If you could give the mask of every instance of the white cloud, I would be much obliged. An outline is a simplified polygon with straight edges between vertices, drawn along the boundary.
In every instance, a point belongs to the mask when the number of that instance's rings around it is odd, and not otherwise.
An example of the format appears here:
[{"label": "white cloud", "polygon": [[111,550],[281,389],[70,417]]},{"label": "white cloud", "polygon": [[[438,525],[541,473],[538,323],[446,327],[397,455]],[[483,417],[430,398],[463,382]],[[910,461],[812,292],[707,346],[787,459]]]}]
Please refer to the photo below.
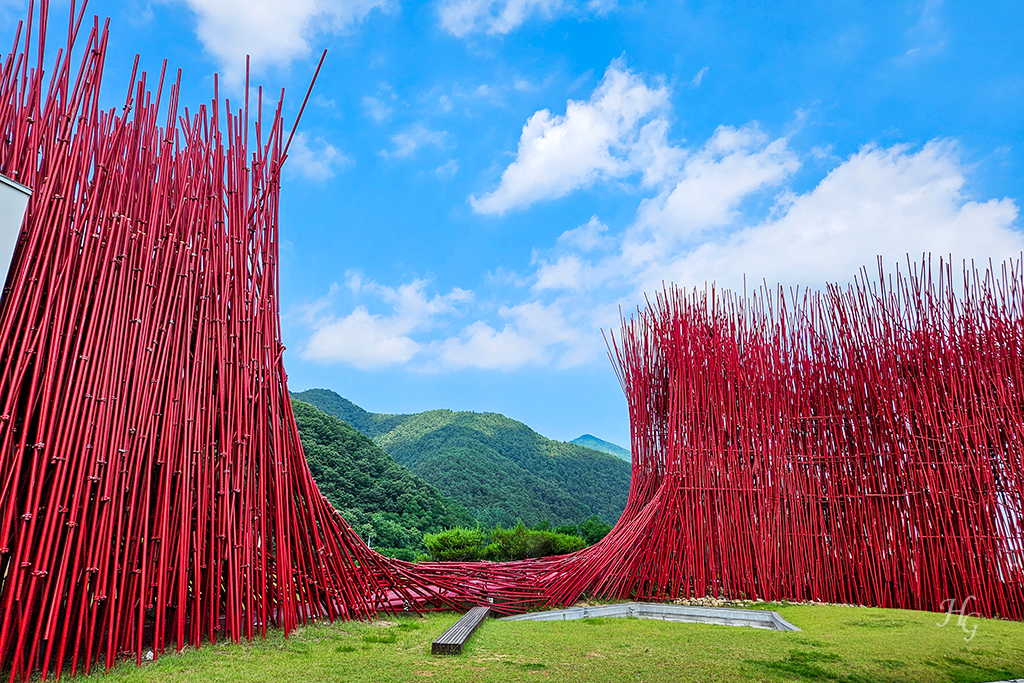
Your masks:
[{"label": "white cloud", "polygon": [[453,159],[433,170],[435,175],[442,179],[451,179],[457,174],[459,167],[457,160]]},{"label": "white cloud", "polygon": [[456,37],[464,37],[470,34],[483,33],[490,35],[507,35],[528,21],[535,19],[551,20],[567,14],[605,16],[617,7],[617,0],[589,0],[583,4],[576,0],[441,0],[439,10],[441,27]]},{"label": "white cloud", "polygon": [[810,150],[811,157],[820,161],[831,159],[839,159],[833,155],[833,146],[829,144],[827,145],[819,145],[813,146]]},{"label": "white cloud", "polygon": [[536,291],[550,289],[573,290],[585,289],[593,286],[603,280],[603,275],[597,271],[591,264],[578,256],[569,254],[561,256],[554,262],[541,261],[536,273],[536,281],[532,288]]},{"label": "white cloud", "polygon": [[335,109],[337,106],[336,102],[332,99],[329,99],[318,93],[314,95],[311,101],[315,104],[319,106],[323,107],[327,109]]},{"label": "white cloud", "polygon": [[362,369],[369,369],[408,362],[422,347],[407,335],[408,329],[399,321],[369,314],[365,307],[359,306],[349,315],[323,326],[312,335],[302,356],[308,360],[323,362],[341,362]]},{"label": "white cloud", "polygon": [[567,10],[567,4],[561,0],[442,0],[439,11],[442,28],[460,38],[470,33],[481,32],[503,35],[511,32],[534,16],[549,19]]},{"label": "white cloud", "polygon": [[460,338],[449,338],[442,343],[442,359],[447,366],[455,368],[473,367],[483,369],[500,369],[509,370],[528,364],[537,364],[546,360],[544,346],[524,337],[507,325],[500,333],[483,321],[477,321],[465,329]]},{"label": "white cloud", "polygon": [[503,172],[499,185],[494,191],[479,198],[471,195],[470,203],[477,213],[501,215],[513,209],[526,207],[539,200],[558,198],[603,178],[621,178],[637,171],[631,154],[640,143],[640,124],[653,113],[666,106],[669,92],[663,85],[651,89],[638,77],[626,69],[619,59],[609,66],[601,83],[588,101],[568,101],[565,115],[553,115],[546,109],[535,112],[524,126],[516,158]]},{"label": "white cloud", "polygon": [[573,367],[590,359],[577,348],[581,339],[581,332],[567,318],[559,304],[547,305],[537,302],[528,302],[511,307],[502,307],[498,313],[507,321],[500,331],[480,320],[466,327],[459,336],[444,340],[440,345],[441,360],[446,367],[510,370],[527,364],[544,364],[554,360],[557,367]]},{"label": "white cloud", "polygon": [[365,96],[362,100],[362,104],[364,112],[375,124],[380,125],[390,120],[394,112],[393,104],[399,99],[389,82],[379,82],[377,86],[374,96]]},{"label": "white cloud", "polygon": [[[690,155],[677,180],[639,206],[633,224],[614,236],[590,224],[565,232],[548,255],[535,256],[530,299],[539,303],[554,297],[583,336],[572,348],[593,360],[602,346],[597,328],[616,324],[611,309],[618,305],[629,311],[666,283],[699,288],[710,282],[736,290],[758,287],[761,283],[820,287],[829,282],[849,283],[863,266],[873,269],[879,255],[890,271],[895,264],[919,260],[924,253],[982,264],[1017,258],[1024,249],[1018,205],[1009,198],[979,201],[965,192],[969,167],[960,161],[955,144],[936,140],[917,150],[904,145],[884,148],[869,145],[839,163],[815,186],[800,194],[785,185],[796,166],[795,155],[782,140],[771,141],[755,127],[720,128],[701,150]],[[562,362],[551,343],[533,350],[532,362]],[[746,208],[743,204],[758,196],[769,200],[767,208]],[[599,253],[590,252],[592,235],[604,238]]]},{"label": "white cloud", "polygon": [[337,285],[332,285],[329,295],[304,308],[303,320],[315,329],[301,355],[304,359],[324,363],[343,363],[362,369],[368,369],[410,362],[424,346],[412,338],[411,334],[430,329],[436,325],[438,317],[457,312],[457,305],[472,301],[472,292],[456,288],[444,295],[436,294],[429,298],[425,292],[428,281],[416,280],[396,288],[384,286],[371,280],[366,280],[358,273],[350,273],[346,283],[347,288],[353,295],[368,294],[376,297],[391,309],[387,314],[371,314],[365,306],[357,306],[350,314],[340,317],[323,313],[340,290]]},{"label": "white cloud", "polygon": [[532,286],[533,292],[541,292],[545,290],[565,290],[576,291],[592,289],[616,277],[617,265],[610,259],[606,258],[596,264],[585,258],[585,254],[615,246],[615,242],[607,235],[608,228],[594,215],[588,222],[574,229],[563,232],[557,240],[557,245],[550,258],[541,257],[534,260],[537,265]]},{"label": "white cloud", "polygon": [[677,179],[655,197],[643,201],[638,209],[637,222],[625,246],[626,259],[634,263],[649,260],[656,254],[672,253],[679,242],[690,242],[710,230],[730,225],[740,219],[739,204],[758,190],[779,184],[799,167],[797,157],[788,147],[784,139],[769,140],[756,126],[749,125],[742,128],[719,127],[702,149],[687,158]]},{"label": "white cloud", "polygon": [[687,155],[686,150],[668,143],[669,122],[662,118],[658,118],[647,123],[641,128],[636,140],[629,151],[629,163],[642,173],[642,183],[647,186],[657,186],[677,174]]},{"label": "white cloud", "polygon": [[588,222],[574,229],[563,232],[558,239],[559,244],[577,248],[581,252],[586,253],[604,245],[608,242],[607,233],[609,228],[595,215],[590,218]]},{"label": "white cloud", "polygon": [[410,157],[418,150],[426,146],[444,147],[448,135],[447,131],[436,131],[428,129],[421,124],[416,124],[393,136],[392,141],[395,149],[381,151],[382,156],[402,159]]},{"label": "white cloud", "polygon": [[1012,199],[976,201],[964,192],[967,171],[950,142],[932,141],[916,152],[904,145],[884,149],[868,145],[835,168],[813,189],[801,195],[784,195],[769,218],[734,231],[714,236],[701,245],[651,260],[636,278],[637,291],[653,288],[664,278],[689,287],[713,280],[739,288],[746,273],[748,281],[819,286],[828,281],[848,282],[862,266],[873,267],[879,254],[889,266],[905,260],[908,253],[913,261],[928,253],[984,263],[1017,257],[1024,248],[1024,233],[1015,225],[1019,209]]},{"label": "white cloud", "polygon": [[354,165],[354,160],[340,151],[334,146],[328,143],[321,137],[315,138],[311,144],[304,133],[298,132],[293,139],[289,151],[285,169],[298,173],[309,180],[323,181],[334,177],[336,172],[344,170]]},{"label": "white cloud", "polygon": [[473,96],[479,98],[492,98],[496,96],[496,88],[488,84],[482,84],[473,91]]},{"label": "white cloud", "polygon": [[225,79],[232,84],[241,83],[244,77],[246,55],[250,55],[253,69],[258,73],[270,66],[287,66],[295,59],[310,54],[310,43],[317,33],[343,31],[366,17],[373,9],[386,7],[388,0],[236,0],[184,0],[197,16],[197,36],[207,52],[217,61]]},{"label": "white cloud", "polygon": [[704,77],[707,73],[710,67],[707,66],[703,66],[693,78],[691,82],[694,87],[699,87],[701,84]]},{"label": "white cloud", "polygon": [[513,88],[518,91],[522,92],[526,92],[534,89],[535,87],[528,79],[521,77],[516,77],[513,82]]},{"label": "white cloud", "polygon": [[366,113],[375,123],[379,125],[389,120],[393,113],[393,109],[387,105],[385,101],[376,97],[366,96],[362,101]]},{"label": "white cloud", "polygon": [[[325,318],[321,302],[309,307],[327,329],[331,325],[377,339],[393,360],[413,367],[509,370],[529,365],[564,368],[592,362],[604,355],[600,329],[617,325],[619,307],[629,312],[668,282],[689,288],[712,282],[735,289],[762,283],[819,287],[828,282],[847,283],[880,255],[888,266],[927,253],[984,263],[1017,257],[1024,249],[1018,204],[1012,199],[978,198],[969,191],[970,166],[961,160],[955,142],[936,140],[921,147],[868,145],[843,159],[824,141],[799,155],[787,138],[769,134],[758,125],[721,126],[707,139],[687,145],[669,138],[671,113],[666,93],[614,63],[588,101],[569,102],[564,117],[540,111],[527,121],[515,161],[507,167],[497,190],[473,202],[478,213],[498,213],[567,194],[603,178],[629,184],[639,196],[633,218],[605,224],[596,215],[534,251],[530,263],[498,268],[485,279],[488,292],[469,321],[453,319],[459,293],[428,298],[418,281],[394,290],[350,277],[349,288],[356,293],[371,293],[390,305],[393,313],[375,316],[358,308],[344,319]],[[813,161],[800,177],[809,187],[795,185],[801,156]],[[829,170],[816,181],[806,176],[824,164]],[[336,353],[362,363],[354,350]],[[331,327],[324,337],[341,334]]]}]

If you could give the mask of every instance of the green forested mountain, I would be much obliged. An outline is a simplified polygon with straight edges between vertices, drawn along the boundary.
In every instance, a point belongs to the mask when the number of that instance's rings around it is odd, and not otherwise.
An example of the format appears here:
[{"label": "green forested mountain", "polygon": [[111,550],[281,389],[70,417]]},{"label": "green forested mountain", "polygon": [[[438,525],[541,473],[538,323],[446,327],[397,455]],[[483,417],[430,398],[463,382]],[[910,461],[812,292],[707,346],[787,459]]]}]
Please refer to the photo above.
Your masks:
[{"label": "green forested mountain", "polygon": [[293,395],[353,425],[368,435],[398,463],[466,507],[484,527],[514,525],[518,519],[531,526],[545,520],[554,524],[575,523],[594,514],[614,524],[624,508],[629,489],[630,466],[617,457],[575,444],[553,441],[538,434],[524,424],[495,413],[458,412],[437,410],[409,415],[371,414],[330,391],[319,389]]},{"label": "green forested mountain", "polygon": [[474,527],[477,522],[464,506],[445,496],[401,465],[364,435],[341,420],[327,414],[308,403],[292,399],[292,402],[307,462],[321,492],[368,544],[378,549],[419,548],[423,533],[432,533],[459,525]]},{"label": "green forested mountain", "polygon": [[393,428],[410,416],[406,415],[394,415],[370,413],[339,395],[333,391],[325,389],[311,389],[306,391],[292,394],[293,397],[312,405],[331,416],[342,420],[363,434],[374,439]]},{"label": "green forested mountain", "polygon": [[631,452],[622,447],[589,434],[585,434],[569,442],[575,444],[613,455],[627,462],[631,462]]}]

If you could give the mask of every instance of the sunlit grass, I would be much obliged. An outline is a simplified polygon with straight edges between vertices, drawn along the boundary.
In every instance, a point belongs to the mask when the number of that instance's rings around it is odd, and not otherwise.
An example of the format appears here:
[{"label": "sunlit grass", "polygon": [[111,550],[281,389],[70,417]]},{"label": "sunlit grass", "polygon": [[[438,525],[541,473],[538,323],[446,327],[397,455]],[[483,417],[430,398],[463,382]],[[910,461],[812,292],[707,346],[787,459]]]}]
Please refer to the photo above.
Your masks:
[{"label": "sunlit grass", "polygon": [[460,656],[432,657],[429,644],[459,617],[449,612],[422,618],[398,618],[371,623],[343,622],[305,627],[286,639],[278,632],[252,643],[207,645],[200,649],[165,655],[141,667],[123,663],[107,674],[78,680],[114,682],[185,681],[290,683],[384,681],[731,681],[735,680],[826,681],[989,681],[1024,676],[1024,623],[970,618],[967,629],[977,625],[976,635],[968,642],[955,617],[944,627],[937,626],[946,615],[908,611],[810,605],[782,605],[776,609],[803,632],[778,632],[736,627],[670,623],[648,620],[603,618],[566,622],[484,622]]}]

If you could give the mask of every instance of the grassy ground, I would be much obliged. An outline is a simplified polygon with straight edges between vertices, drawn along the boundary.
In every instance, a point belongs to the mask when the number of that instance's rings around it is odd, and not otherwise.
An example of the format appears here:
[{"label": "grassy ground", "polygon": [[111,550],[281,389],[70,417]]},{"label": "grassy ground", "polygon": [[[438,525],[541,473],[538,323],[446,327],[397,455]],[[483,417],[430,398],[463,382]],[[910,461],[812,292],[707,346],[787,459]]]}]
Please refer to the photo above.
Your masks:
[{"label": "grassy ground", "polygon": [[968,643],[954,616],[946,627],[937,627],[946,615],[907,611],[809,605],[776,606],[780,613],[803,632],[775,632],[747,628],[611,618],[564,622],[484,622],[461,656],[435,657],[430,654],[430,643],[459,617],[453,613],[372,623],[347,622],[307,627],[285,640],[278,632],[264,639],[241,645],[216,645],[164,656],[142,667],[122,663],[108,674],[77,679],[95,683],[169,681],[284,683],[387,681],[733,681],[737,680],[826,681],[990,681],[1024,676],[1024,623],[970,618],[967,629],[977,626],[976,634]]}]

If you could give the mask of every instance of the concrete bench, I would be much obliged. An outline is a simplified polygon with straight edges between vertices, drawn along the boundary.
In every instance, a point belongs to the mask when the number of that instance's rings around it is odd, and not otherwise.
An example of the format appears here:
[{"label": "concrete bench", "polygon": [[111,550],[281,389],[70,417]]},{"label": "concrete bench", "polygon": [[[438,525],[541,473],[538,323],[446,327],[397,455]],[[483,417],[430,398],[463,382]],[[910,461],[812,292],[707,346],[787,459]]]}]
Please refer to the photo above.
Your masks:
[{"label": "concrete bench", "polygon": [[432,654],[436,655],[449,654],[461,654],[464,645],[490,612],[490,607],[478,606],[472,608],[467,612],[432,643]]}]

